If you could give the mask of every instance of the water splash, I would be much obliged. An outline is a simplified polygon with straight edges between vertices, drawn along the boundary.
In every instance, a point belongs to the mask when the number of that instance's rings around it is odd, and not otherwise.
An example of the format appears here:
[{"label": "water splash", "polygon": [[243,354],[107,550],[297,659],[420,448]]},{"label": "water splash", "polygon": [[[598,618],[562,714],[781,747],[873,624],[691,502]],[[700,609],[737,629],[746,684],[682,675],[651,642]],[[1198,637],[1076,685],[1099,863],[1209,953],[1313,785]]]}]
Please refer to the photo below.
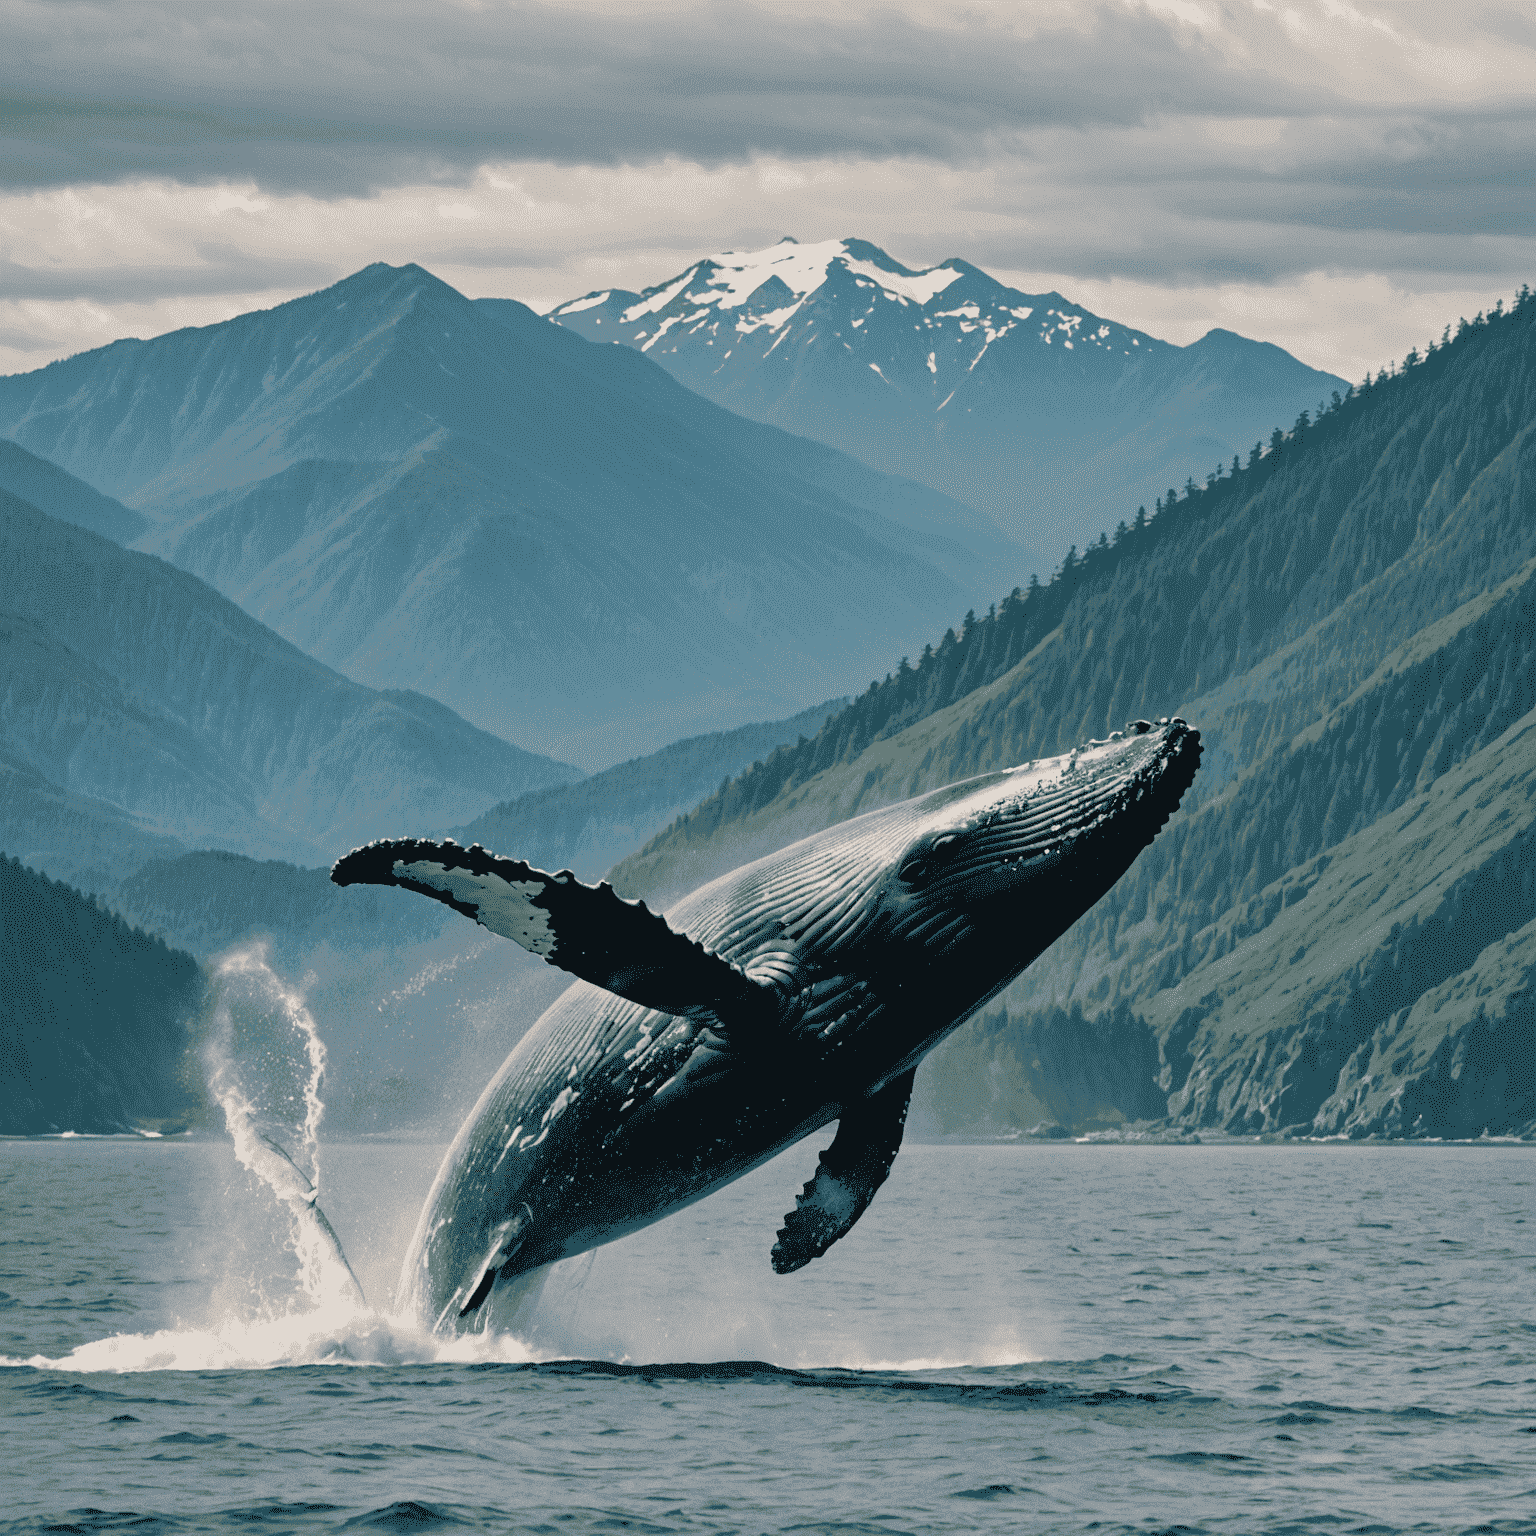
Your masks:
[{"label": "water splash", "polygon": [[258,1369],[310,1365],[389,1365],[484,1361],[524,1363],[540,1358],[507,1332],[435,1336],[412,1315],[391,1315],[369,1307],[335,1232],[318,1203],[326,1048],[302,992],[271,969],[266,945],[254,944],[226,953],[212,968],[219,991],[204,1052],[210,1091],[220,1105],[237,1161],[276,1199],[287,1219],[287,1247],[297,1262],[297,1274],[280,1295],[253,1308],[233,1309],[215,1324],[119,1334],[81,1344],[61,1357],[0,1358],[0,1364],[79,1372]]},{"label": "water splash", "polygon": [[[318,1204],[320,1180],[320,1128],[325,1108],[320,1092],[326,1068],[326,1049],[302,993],[284,982],[269,966],[265,944],[251,944],[225,954],[213,971],[221,990],[206,1051],[210,1090],[220,1105],[239,1163],[261,1180],[288,1211],[291,1248],[299,1264],[299,1283],[313,1311],[354,1310],[365,1307],[365,1299],[333,1228]],[[300,1042],[306,1070],[296,1092],[286,1096],[303,1103],[303,1118],[297,1129],[299,1155],[309,1164],[307,1172],[276,1138],[261,1129],[261,1110],[245,1081],[233,1007],[241,992],[246,1003],[286,1021]],[[285,1063],[282,1044],[268,1039],[268,1076]]]},{"label": "water splash", "polygon": [[477,942],[445,959],[429,962],[398,988],[386,994],[377,1006],[379,1012],[410,997],[422,995],[430,985],[451,976],[461,965],[466,966],[494,947],[494,938]]},{"label": "water splash", "polygon": [[340,1319],[329,1309],[298,1311],[261,1319],[230,1318],[214,1329],[164,1329],[153,1333],[119,1334],[81,1344],[64,1356],[0,1357],[0,1365],[69,1372],[108,1372],[244,1370],[320,1365],[353,1366],[453,1363],[527,1363],[550,1358],[548,1352],[533,1352],[511,1334],[434,1335],[411,1319],[383,1314],[361,1305]]}]

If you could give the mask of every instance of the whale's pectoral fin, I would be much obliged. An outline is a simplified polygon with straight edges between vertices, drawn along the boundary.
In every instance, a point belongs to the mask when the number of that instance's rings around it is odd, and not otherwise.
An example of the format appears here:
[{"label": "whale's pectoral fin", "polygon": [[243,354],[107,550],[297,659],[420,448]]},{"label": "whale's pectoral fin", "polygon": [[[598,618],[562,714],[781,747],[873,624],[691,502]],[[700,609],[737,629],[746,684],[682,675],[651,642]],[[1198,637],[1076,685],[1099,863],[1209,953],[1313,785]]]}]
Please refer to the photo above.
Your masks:
[{"label": "whale's pectoral fin", "polygon": [[331,880],[341,886],[359,883],[395,885],[430,896],[576,976],[641,1005],[697,1019],[726,1034],[742,1024],[765,1022],[776,1014],[775,995],[722,958],[672,928],[642,903],[621,898],[606,881],[594,887],[578,881],[569,870],[551,874],[517,860],[500,857],[476,844],[466,848],[455,843],[404,839],[379,841],[348,853],[333,866]]},{"label": "whale's pectoral fin", "polygon": [[901,1143],[916,1069],[895,1079],[870,1098],[849,1107],[842,1116],[832,1146],[821,1154],[817,1171],[787,1215],[771,1255],[772,1266],[779,1275],[794,1272],[822,1255],[854,1226],[887,1176]]}]

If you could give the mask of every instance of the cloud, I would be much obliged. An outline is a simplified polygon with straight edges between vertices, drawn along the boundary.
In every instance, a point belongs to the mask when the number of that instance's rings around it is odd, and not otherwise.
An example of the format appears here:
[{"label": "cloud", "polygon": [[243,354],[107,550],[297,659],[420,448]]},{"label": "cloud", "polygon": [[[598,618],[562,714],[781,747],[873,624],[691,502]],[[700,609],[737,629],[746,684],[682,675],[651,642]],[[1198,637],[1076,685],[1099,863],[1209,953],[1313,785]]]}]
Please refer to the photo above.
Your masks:
[{"label": "cloud", "polygon": [[[1102,311],[1167,334],[1178,310],[1281,341],[1298,335],[1335,349],[1306,359],[1356,374],[1422,340],[1416,294],[1450,306],[1511,291],[1536,271],[1536,29],[1524,4],[1406,0],[1033,0],[1027,7],[993,0],[752,0],[566,0],[558,6],[486,0],[244,0],[0,1],[0,323],[60,350],[228,312],[311,289],[374,260],[417,260],[467,291],[519,297],[541,308],[597,286],[641,287],[718,248],[856,234],[917,265],[959,255],[1032,286],[1130,295],[1141,311]],[[1263,326],[1265,288],[1316,297],[1328,314],[1379,302],[1383,312],[1321,330]],[[43,359],[13,343],[0,367]]]},{"label": "cloud", "polygon": [[[680,155],[711,164],[761,153],[970,156],[992,136],[1041,123],[1129,122],[1147,110],[1186,107],[1234,91],[1230,70],[1203,80],[1193,53],[1151,14],[1112,9],[1027,39],[988,21],[962,31],[922,26],[893,12],[805,25],[762,6],[592,10],[526,5],[467,8],[417,1],[293,6],[86,5],[51,1],[5,7],[6,62],[0,69],[1,159],[9,185],[53,185],[159,175],[191,180],[254,178],[268,189],[351,195],[389,185],[461,179],[489,160],[611,164]],[[1134,86],[1123,70],[1133,56],[1146,64]]]},{"label": "cloud", "polygon": [[485,162],[642,163],[672,155],[712,164],[761,156],[920,156],[956,163],[994,158],[1040,127],[1086,130],[1183,117],[1346,117],[1408,102],[1474,114],[1523,97],[1511,54],[1532,61],[1515,6],[1498,7],[1491,24],[1442,37],[1429,6],[1395,7],[1419,23],[1413,33],[1372,26],[1340,3],[1278,11],[1233,0],[1219,7],[1095,3],[959,9],[760,4],[627,5],[445,4],[439,0],[187,5],[171,0],[112,5],[65,0],[6,0],[0,86],[0,167],[12,188],[165,176],[185,181],[255,179],[263,188],[340,195],[432,181],[463,181]]},{"label": "cloud", "polygon": [[337,275],[333,264],[300,257],[255,259],[237,250],[221,251],[200,243],[193,253],[202,260],[180,264],[120,262],[110,266],[31,269],[0,256],[0,292],[9,301],[42,300],[83,300],[111,303],[132,303],[168,297],[224,296],[232,292],[305,291],[327,285]]}]

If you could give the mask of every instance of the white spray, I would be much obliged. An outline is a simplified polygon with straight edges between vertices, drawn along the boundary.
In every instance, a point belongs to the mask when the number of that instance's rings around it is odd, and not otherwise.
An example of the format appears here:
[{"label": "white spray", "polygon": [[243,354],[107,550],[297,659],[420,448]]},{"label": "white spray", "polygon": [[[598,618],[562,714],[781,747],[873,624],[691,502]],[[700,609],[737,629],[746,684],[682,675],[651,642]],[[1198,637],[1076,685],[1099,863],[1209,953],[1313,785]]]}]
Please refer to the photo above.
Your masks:
[{"label": "white spray", "polygon": [[[286,983],[268,966],[266,946],[252,945],[225,954],[212,969],[219,992],[205,1055],[210,1090],[220,1104],[238,1162],[272,1192],[289,1221],[288,1247],[298,1263],[298,1284],[277,1307],[232,1311],[210,1326],[180,1326],[149,1333],[113,1335],[77,1346],[62,1357],[0,1358],[0,1364],[70,1371],[137,1371],[247,1369],[320,1364],[351,1365],[487,1361],[525,1362],[536,1357],[512,1333],[433,1335],[414,1314],[391,1315],[369,1308],[333,1229],[318,1205],[326,1050],[301,990]],[[261,1128],[264,1121],[280,1133],[296,1155]]]},{"label": "white spray", "polygon": [[[291,1245],[299,1264],[299,1279],[312,1308],[363,1308],[364,1297],[331,1225],[317,1203],[320,1182],[319,1133],[325,1107],[320,1092],[326,1066],[326,1049],[302,993],[285,984],[268,965],[265,945],[256,944],[230,952],[218,963],[214,974],[222,990],[207,1051],[211,1090],[222,1108],[238,1161],[268,1186],[289,1212]],[[241,1082],[234,1049],[234,1025],[229,1002],[229,987],[243,981],[266,1007],[283,1014],[301,1041],[308,1068],[301,1092],[304,1113],[297,1150],[308,1171],[278,1142],[260,1130],[257,1109]]]}]

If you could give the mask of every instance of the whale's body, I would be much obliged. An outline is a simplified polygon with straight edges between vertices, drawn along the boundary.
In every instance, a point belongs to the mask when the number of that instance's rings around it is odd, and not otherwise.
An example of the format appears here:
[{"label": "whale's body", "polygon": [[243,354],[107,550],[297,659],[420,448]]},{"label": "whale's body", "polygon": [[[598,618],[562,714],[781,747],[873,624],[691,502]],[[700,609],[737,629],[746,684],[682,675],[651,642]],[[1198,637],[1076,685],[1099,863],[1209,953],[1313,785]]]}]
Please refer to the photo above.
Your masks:
[{"label": "whale's body", "polygon": [[835,1119],[840,1129],[772,1249],[777,1271],[799,1269],[848,1231],[869,1203],[899,1148],[915,1066],[930,1049],[1012,980],[1111,886],[1176,807],[1199,762],[1199,736],[1178,720],[1136,725],[1068,755],[970,779],[847,821],[709,883],[658,916],[613,894],[473,847],[403,840],[368,845],[339,861],[332,878],[400,884],[440,899],[581,977],[542,1015],[490,1082],[444,1159],[406,1259],[399,1295],[438,1328],[478,1309],[497,1283],[618,1238],[699,1199]]}]

